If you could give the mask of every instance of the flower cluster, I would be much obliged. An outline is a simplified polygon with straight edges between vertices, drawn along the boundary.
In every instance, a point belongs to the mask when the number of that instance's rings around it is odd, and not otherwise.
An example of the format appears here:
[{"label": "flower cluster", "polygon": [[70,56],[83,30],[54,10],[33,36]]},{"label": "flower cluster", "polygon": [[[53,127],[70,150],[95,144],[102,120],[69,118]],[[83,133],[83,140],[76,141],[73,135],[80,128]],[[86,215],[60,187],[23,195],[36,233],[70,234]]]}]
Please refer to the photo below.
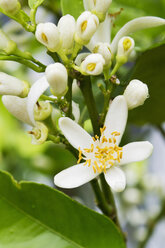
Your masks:
[{"label": "flower cluster", "polygon": [[[100,173],[104,173],[107,183],[116,191],[124,190],[126,183],[125,175],[119,167],[124,164],[143,160],[147,158],[151,155],[153,148],[149,142],[137,142],[131,143],[122,147],[119,146],[126,124],[129,109],[133,109],[143,104],[148,97],[149,93],[147,85],[136,79],[131,81],[126,88],[123,94],[118,96],[111,102],[110,95],[113,83],[118,85],[120,81],[116,76],[119,67],[127,63],[135,47],[135,42],[129,35],[134,32],[141,29],[165,25],[165,20],[158,17],[143,17],[137,18],[127,23],[120,29],[111,42],[111,18],[108,12],[111,4],[111,0],[84,0],[84,5],[85,11],[76,19],[68,14],[61,17],[57,25],[51,22],[41,23],[35,26],[35,36],[38,41],[47,48],[49,55],[54,59],[54,63],[45,66],[38,62],[38,67],[33,66],[37,62],[30,54],[21,52],[13,42],[7,36],[3,31],[0,31],[1,35],[0,40],[0,49],[4,55],[14,55],[20,61],[22,58],[24,64],[30,61],[31,68],[38,70],[41,68],[44,75],[33,84],[27,82],[2,72],[0,74],[0,94],[3,95],[2,99],[3,103],[10,113],[18,119],[32,127],[30,133],[33,144],[42,144],[47,140],[51,140],[56,143],[63,142],[68,144],[68,141],[79,153],[78,164],[61,172],[55,176],[55,184],[60,187],[69,188],[77,187],[97,177]],[[73,89],[72,84],[75,79],[80,89],[88,79],[90,83],[90,76],[96,76],[101,74],[103,79],[103,84],[101,89],[105,96],[110,98],[104,100],[109,103],[95,121],[99,123],[100,131],[93,138],[82,128],[83,112],[80,119],[80,112],[79,105],[72,100]],[[18,0],[0,0],[0,7],[4,13],[9,13],[13,15],[20,10],[20,5]],[[81,52],[84,47],[88,49],[87,53]],[[94,96],[88,95],[89,100]],[[80,121],[81,126],[77,123]]]}]

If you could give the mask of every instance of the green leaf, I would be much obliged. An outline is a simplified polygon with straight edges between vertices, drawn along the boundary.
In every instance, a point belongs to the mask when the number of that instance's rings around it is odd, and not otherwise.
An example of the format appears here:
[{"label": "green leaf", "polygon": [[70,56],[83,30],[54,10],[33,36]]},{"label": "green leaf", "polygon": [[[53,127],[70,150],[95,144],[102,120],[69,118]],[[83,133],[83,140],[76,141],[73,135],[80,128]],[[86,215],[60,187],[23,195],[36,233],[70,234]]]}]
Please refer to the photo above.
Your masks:
[{"label": "green leaf", "polygon": [[0,247],[7,248],[55,248],[97,248],[95,247],[106,248],[110,247],[117,248],[126,248],[121,234],[112,222],[108,218],[93,211],[85,207],[74,201],[62,193],[46,186],[30,182],[24,182],[18,183],[6,172],[0,171]]},{"label": "green leaf", "polygon": [[77,19],[82,12],[84,11],[83,0],[61,0],[61,4],[62,14],[64,15],[69,14],[73,16]]},{"label": "green leaf", "polygon": [[131,77],[133,79],[138,79],[143,82],[148,84],[150,97],[151,98],[147,99],[143,106],[141,106],[134,110],[130,111],[129,118],[131,122],[142,124],[144,123],[159,124],[165,121],[165,96],[164,98],[165,90],[165,61],[164,57],[165,51],[165,43],[159,46],[148,50],[141,54],[136,63],[133,73]]},{"label": "green leaf", "polygon": [[35,9],[39,7],[44,1],[45,0],[28,0],[29,7],[32,9]]}]

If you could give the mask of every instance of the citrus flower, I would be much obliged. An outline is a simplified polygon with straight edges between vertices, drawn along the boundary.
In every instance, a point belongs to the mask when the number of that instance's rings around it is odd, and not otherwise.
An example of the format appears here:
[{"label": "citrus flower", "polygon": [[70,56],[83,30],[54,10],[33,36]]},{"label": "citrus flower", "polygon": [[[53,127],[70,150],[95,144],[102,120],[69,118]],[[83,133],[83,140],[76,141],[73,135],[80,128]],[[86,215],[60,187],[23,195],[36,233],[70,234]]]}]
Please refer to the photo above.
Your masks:
[{"label": "citrus flower", "polygon": [[55,176],[54,181],[55,185],[64,188],[74,188],[82,185],[90,181],[96,177],[101,173],[104,173],[106,181],[113,190],[118,192],[123,191],[126,185],[126,178],[124,173],[120,167],[122,165],[146,159],[150,156],[153,150],[153,147],[151,143],[147,141],[130,143],[122,147],[119,146],[122,136],[124,132],[127,120],[128,113],[128,109],[126,100],[124,96],[117,96],[110,105],[105,121],[104,126],[101,130],[101,137],[96,136],[92,138],[85,130],[72,120],[66,117],[59,118],[59,126],[64,135],[71,145],[79,151],[79,157],[77,165],[75,165],[62,171]]}]

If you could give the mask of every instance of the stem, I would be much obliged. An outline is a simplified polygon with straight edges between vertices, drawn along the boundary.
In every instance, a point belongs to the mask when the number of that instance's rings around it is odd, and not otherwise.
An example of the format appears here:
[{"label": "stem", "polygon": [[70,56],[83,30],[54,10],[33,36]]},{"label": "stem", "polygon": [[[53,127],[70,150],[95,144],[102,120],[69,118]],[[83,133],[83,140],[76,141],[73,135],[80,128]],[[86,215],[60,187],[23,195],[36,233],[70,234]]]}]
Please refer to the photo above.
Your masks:
[{"label": "stem", "polygon": [[95,194],[97,202],[98,207],[101,209],[104,214],[110,217],[113,210],[107,203],[103,195],[101,190],[100,189],[97,179],[93,179],[91,182],[91,185]]},{"label": "stem", "polygon": [[69,77],[68,82],[68,91],[66,95],[66,98],[69,104],[69,106],[66,116],[71,118],[72,116],[72,87],[73,79]]},{"label": "stem", "polygon": [[46,67],[47,66],[42,65],[42,68],[41,66],[37,66],[29,61],[25,59],[15,56],[9,55],[11,56],[4,55],[0,55],[0,60],[3,60],[14,61],[27,66],[28,67],[37,72],[44,72]]},{"label": "stem", "polygon": [[119,68],[120,68],[121,64],[122,63],[116,63],[116,64],[111,73],[110,74],[109,78],[111,78],[111,76],[115,75]]},{"label": "stem", "polygon": [[74,49],[72,54],[71,59],[72,60],[76,57],[80,49],[82,49],[82,45],[81,45],[76,42]]},{"label": "stem", "polygon": [[160,132],[164,138],[165,140],[165,131],[161,125],[157,125],[157,127]]},{"label": "stem", "polygon": [[88,110],[91,120],[93,128],[94,134],[98,134],[100,133],[99,122],[99,117],[96,106],[95,100],[93,95],[91,81],[90,82],[90,77],[84,77],[84,80],[80,82],[80,88],[84,97]]},{"label": "stem", "polygon": [[111,95],[113,88],[113,83],[108,81],[106,84],[107,86],[107,90],[105,94],[104,95],[104,105],[102,113],[101,123],[104,123],[105,117],[107,113],[109,107],[109,103],[110,101]]},{"label": "stem", "polygon": [[153,220],[152,221],[149,226],[148,231],[148,233],[145,239],[139,246],[139,248],[145,248],[148,242],[154,231],[156,226],[161,219],[165,216],[165,200],[162,205],[162,208],[160,212],[157,217]]}]

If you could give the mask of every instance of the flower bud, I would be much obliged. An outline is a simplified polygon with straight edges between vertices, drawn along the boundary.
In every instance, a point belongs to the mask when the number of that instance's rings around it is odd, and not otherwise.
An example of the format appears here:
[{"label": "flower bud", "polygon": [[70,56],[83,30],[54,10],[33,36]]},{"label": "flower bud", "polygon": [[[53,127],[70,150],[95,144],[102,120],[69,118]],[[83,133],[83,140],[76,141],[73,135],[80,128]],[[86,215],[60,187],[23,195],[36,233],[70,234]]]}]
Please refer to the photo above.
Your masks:
[{"label": "flower bud", "polygon": [[21,6],[18,0],[0,0],[0,7],[3,11],[12,15],[14,15],[20,10]]},{"label": "flower bud", "polygon": [[73,47],[74,43],[74,36],[76,27],[76,23],[74,17],[68,14],[60,18],[60,19],[58,23],[58,29],[60,33],[60,39],[62,43],[62,49],[63,49],[65,53],[70,53]]},{"label": "flower bud", "polygon": [[118,62],[123,64],[126,63],[130,54],[133,50],[135,45],[134,40],[130,37],[124,36],[126,37],[121,38],[118,44],[117,56],[116,58]]},{"label": "flower bud", "polygon": [[0,50],[2,50],[6,53],[9,54],[13,52],[17,49],[17,44],[13,41],[1,30],[0,31]]},{"label": "flower bud", "polygon": [[37,103],[34,108],[34,117],[36,121],[42,121],[46,119],[50,116],[52,111],[52,107],[50,103],[46,101],[41,101],[37,102]]},{"label": "flower bud", "polygon": [[40,43],[41,43],[46,46],[48,50],[52,52],[56,52],[60,47],[60,34],[56,25],[52,23],[48,22],[49,23],[41,23],[37,25],[36,34],[35,32],[36,38]]},{"label": "flower bud", "polygon": [[22,97],[26,97],[28,95],[29,89],[29,84],[27,82],[19,80],[18,78],[14,77],[2,72],[0,72],[0,95],[13,95]]},{"label": "flower bud", "polygon": [[46,125],[40,122],[36,122],[36,126],[28,133],[32,135],[32,141],[31,143],[35,145],[40,145],[42,144],[47,140],[48,136],[48,129]]},{"label": "flower bud", "polygon": [[76,42],[82,45],[88,44],[93,35],[96,31],[97,28],[99,24],[99,20],[97,16],[88,11],[86,11],[82,13],[77,20],[76,26],[76,30],[75,37]]},{"label": "flower bud", "polygon": [[51,88],[53,94],[58,97],[64,96],[66,94],[68,87],[67,88],[68,78],[68,74],[66,69],[64,65],[60,63],[53,63],[55,64],[50,64],[46,69],[46,77],[49,84]]},{"label": "flower bud", "polygon": [[84,4],[87,8],[88,10],[92,11],[92,13],[96,14],[100,20],[101,21],[103,21],[105,17],[105,15],[109,8],[112,1],[113,0],[84,0]]},{"label": "flower bud", "polygon": [[80,109],[79,104],[78,104],[73,101],[72,102],[72,113],[74,117],[75,121],[75,122],[79,123],[78,122],[80,118]]},{"label": "flower bud", "polygon": [[138,80],[134,79],[136,80],[132,80],[126,88],[124,92],[124,97],[126,98],[127,104],[129,109],[132,109],[144,104],[145,101],[149,96],[148,86],[142,82]]},{"label": "flower bud", "polygon": [[102,73],[103,71],[103,67],[105,63],[105,61],[102,56],[103,55],[99,54],[95,53],[97,54],[92,54],[86,57],[84,61],[81,64],[80,68],[83,74],[84,73],[86,75],[98,75]]},{"label": "flower bud", "polygon": [[2,101],[4,105],[11,114],[15,117],[21,121],[30,125],[33,125],[31,121],[30,120],[27,110],[27,98],[22,98],[15,96],[4,95],[2,98]]},{"label": "flower bud", "polygon": [[111,63],[112,58],[112,54],[110,46],[108,43],[98,43],[93,50],[94,53],[98,53],[102,55],[105,61],[105,66],[109,66]]}]

